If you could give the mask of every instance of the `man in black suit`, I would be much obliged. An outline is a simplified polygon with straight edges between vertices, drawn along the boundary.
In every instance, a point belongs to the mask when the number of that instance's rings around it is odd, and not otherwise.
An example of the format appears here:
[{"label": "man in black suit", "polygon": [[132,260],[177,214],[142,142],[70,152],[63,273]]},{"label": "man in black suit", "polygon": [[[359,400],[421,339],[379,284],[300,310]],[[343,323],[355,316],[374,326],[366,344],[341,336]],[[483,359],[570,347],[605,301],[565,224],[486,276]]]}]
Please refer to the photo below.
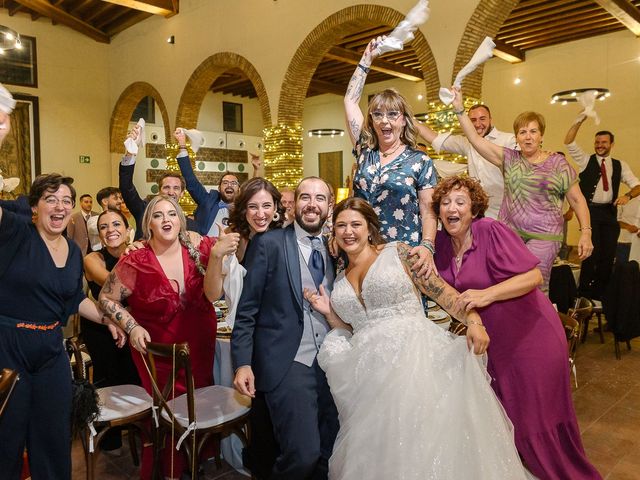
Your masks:
[{"label": "man in black suit", "polygon": [[255,236],[250,243],[243,263],[247,271],[236,316],[231,343],[232,358],[235,371],[234,385],[243,394],[254,397],[257,391],[264,396],[280,452],[269,478],[298,480],[311,479],[326,479],[328,463],[338,429],[337,413],[324,373],[318,365],[316,355],[329,328],[325,317],[312,310],[303,296],[303,288],[318,290],[321,284],[328,292],[333,285],[334,269],[325,244],[321,237],[321,230],[328,216],[330,190],[325,181],[316,177],[309,177],[301,181],[295,192],[295,222],[286,228],[273,230]]}]

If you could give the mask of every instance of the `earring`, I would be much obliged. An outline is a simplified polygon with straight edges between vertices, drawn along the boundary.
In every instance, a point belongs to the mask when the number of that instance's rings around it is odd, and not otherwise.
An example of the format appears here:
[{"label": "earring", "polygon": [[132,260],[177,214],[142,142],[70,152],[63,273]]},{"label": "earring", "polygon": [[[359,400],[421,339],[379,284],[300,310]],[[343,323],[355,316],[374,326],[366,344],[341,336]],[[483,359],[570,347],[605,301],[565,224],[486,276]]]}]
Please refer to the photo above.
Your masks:
[{"label": "earring", "polygon": [[372,237],[370,234],[368,237],[368,242],[371,243],[372,243]]},{"label": "earring", "polygon": [[273,216],[273,220],[271,220],[275,222],[279,221],[280,217],[279,213],[276,211]]}]

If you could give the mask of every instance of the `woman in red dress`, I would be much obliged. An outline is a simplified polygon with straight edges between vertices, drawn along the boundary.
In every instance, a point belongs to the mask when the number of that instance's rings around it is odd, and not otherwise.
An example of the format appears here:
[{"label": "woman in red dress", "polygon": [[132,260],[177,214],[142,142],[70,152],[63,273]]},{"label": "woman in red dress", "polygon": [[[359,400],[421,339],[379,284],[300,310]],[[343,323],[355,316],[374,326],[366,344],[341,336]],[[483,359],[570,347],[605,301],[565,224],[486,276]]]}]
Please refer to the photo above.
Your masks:
[{"label": "woman in red dress", "polygon": [[[130,346],[142,354],[134,353],[133,357],[144,388],[151,394],[151,382],[142,358],[148,341],[164,343],[189,343],[194,381],[196,389],[213,384],[212,374],[217,321],[212,303],[222,295],[222,261],[225,255],[235,254],[240,236],[236,233],[222,234],[216,241],[209,237],[200,237],[193,244],[187,232],[185,215],[175,200],[166,196],[158,196],[150,201],[143,218],[142,226],[147,243],[145,247],[132,252],[118,263],[107,279],[100,294],[100,307],[129,334]],[[156,365],[159,385],[162,389],[172,367],[171,360],[158,358]],[[185,378],[176,378],[175,396],[186,393]],[[164,474],[172,478],[179,477],[182,470],[178,468]],[[146,477],[148,465],[143,458],[142,477]],[[129,303],[129,312],[121,305],[125,299]]]}]

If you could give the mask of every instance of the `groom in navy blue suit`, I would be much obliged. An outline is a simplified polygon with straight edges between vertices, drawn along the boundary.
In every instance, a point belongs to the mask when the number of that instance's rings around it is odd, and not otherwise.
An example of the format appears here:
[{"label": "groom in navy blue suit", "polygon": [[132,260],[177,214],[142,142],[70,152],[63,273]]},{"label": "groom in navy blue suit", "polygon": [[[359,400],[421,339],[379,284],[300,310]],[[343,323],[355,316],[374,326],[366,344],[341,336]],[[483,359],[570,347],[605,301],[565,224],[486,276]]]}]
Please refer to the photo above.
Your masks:
[{"label": "groom in navy blue suit", "polygon": [[318,366],[316,355],[329,327],[324,317],[312,309],[303,296],[303,288],[318,289],[321,284],[329,292],[333,286],[334,268],[321,234],[322,227],[328,216],[330,193],[327,183],[318,177],[308,177],[301,181],[295,192],[295,222],[286,228],[269,231],[255,236],[251,241],[244,260],[247,273],[237,311],[231,342],[232,357],[235,373],[234,385],[243,394],[253,397],[257,391],[264,395],[280,452],[269,478],[297,480],[327,478],[328,462],[338,430],[337,412],[323,371]]}]

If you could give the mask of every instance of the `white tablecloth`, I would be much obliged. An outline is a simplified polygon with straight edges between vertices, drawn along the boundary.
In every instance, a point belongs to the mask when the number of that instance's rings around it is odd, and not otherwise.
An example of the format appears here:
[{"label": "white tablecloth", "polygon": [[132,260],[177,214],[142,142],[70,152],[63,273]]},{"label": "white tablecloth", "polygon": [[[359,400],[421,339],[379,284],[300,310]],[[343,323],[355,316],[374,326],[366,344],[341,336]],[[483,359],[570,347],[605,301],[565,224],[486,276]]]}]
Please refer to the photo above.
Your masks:
[{"label": "white tablecloth", "polygon": [[[233,372],[230,349],[230,339],[217,339],[216,343],[214,363],[214,380],[215,384],[229,387],[233,387]],[[242,452],[243,446],[240,439],[237,435],[233,434],[223,439],[221,443],[221,450],[223,458],[237,471],[249,477],[250,473],[243,467],[242,460]]]}]

